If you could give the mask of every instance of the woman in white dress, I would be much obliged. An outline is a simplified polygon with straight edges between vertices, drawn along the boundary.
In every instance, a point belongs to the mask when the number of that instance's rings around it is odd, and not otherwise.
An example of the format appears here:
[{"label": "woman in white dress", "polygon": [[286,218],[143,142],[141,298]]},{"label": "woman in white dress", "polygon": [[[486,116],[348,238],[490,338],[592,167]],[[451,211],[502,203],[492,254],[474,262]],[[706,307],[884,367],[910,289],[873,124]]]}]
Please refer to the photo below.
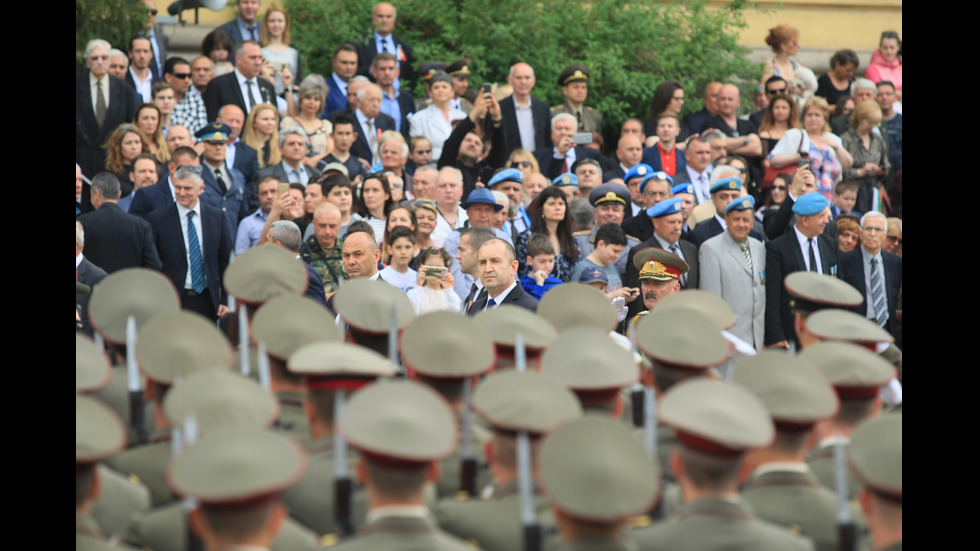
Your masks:
[{"label": "woman in white dress", "polygon": [[410,119],[410,137],[423,136],[429,140],[432,146],[432,159],[436,160],[440,158],[444,142],[450,135],[453,129],[453,121],[465,118],[466,114],[462,110],[450,107],[450,101],[454,96],[453,84],[452,79],[447,73],[441,71],[431,78],[431,87],[430,96],[434,102],[427,108],[415,113]]}]

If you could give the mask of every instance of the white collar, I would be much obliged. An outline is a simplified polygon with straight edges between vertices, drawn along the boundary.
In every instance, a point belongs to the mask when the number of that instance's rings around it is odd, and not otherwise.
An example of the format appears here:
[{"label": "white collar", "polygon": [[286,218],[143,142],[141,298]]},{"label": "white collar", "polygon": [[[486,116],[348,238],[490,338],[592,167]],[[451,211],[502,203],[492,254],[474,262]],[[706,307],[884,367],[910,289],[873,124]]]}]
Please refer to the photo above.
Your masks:
[{"label": "white collar", "polygon": [[488,299],[493,298],[497,306],[501,305],[503,302],[517,285],[517,281],[515,277],[514,282],[506,289],[496,297],[491,297],[489,295],[489,289],[488,292]]}]

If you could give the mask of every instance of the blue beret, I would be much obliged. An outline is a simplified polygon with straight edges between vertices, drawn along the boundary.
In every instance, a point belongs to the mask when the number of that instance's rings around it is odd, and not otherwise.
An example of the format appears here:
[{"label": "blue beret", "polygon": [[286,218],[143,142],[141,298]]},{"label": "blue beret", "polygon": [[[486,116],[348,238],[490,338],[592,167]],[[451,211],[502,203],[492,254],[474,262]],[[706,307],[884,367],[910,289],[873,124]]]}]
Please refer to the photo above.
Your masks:
[{"label": "blue beret", "polygon": [[589,201],[594,207],[604,203],[617,203],[625,206],[629,204],[631,200],[631,195],[628,189],[624,185],[613,183],[606,183],[596,187],[590,192]]},{"label": "blue beret", "polygon": [[755,199],[751,196],[747,196],[745,197],[740,197],[732,201],[726,206],[725,211],[727,213],[733,211],[752,210],[755,206]]},{"label": "blue beret", "polygon": [[647,216],[654,218],[665,216],[681,212],[683,200],[680,198],[672,198],[660,202],[648,208],[646,211]]},{"label": "blue beret", "polygon": [[552,181],[552,185],[561,187],[562,186],[578,186],[578,180],[577,176],[572,173],[568,172],[560,175]]},{"label": "blue beret", "polygon": [[673,186],[671,191],[672,195],[677,195],[675,194],[682,193],[695,194],[694,187],[692,183],[683,183]]},{"label": "blue beret", "polygon": [[668,175],[664,172],[655,172],[647,175],[642,179],[639,185],[639,191],[642,192],[644,191],[647,181],[654,179],[662,180],[667,182],[671,187],[673,184],[673,179]]},{"label": "blue beret", "polygon": [[469,195],[466,202],[461,203],[461,206],[466,209],[475,204],[486,204],[494,206],[496,213],[503,209],[503,205],[498,204],[492,192],[486,188],[475,188]]},{"label": "blue beret", "polygon": [[732,177],[728,178],[722,178],[710,187],[710,193],[726,190],[741,190],[742,184],[742,180],[737,177]]},{"label": "blue beret", "polygon": [[624,177],[624,182],[628,182],[630,179],[642,177],[653,172],[652,167],[646,164],[640,163],[633,166],[626,174]]},{"label": "blue beret", "polygon": [[801,196],[796,201],[792,209],[794,213],[804,216],[813,215],[821,212],[829,206],[829,201],[820,192],[813,192]]},{"label": "blue beret", "polygon": [[227,124],[222,122],[215,121],[209,123],[195,133],[195,136],[205,142],[220,143],[227,142],[232,131],[231,127]]},{"label": "blue beret", "polygon": [[512,181],[523,184],[524,178],[523,172],[515,168],[509,168],[500,171],[493,176],[487,185],[487,187],[491,188],[496,184],[508,181]]}]

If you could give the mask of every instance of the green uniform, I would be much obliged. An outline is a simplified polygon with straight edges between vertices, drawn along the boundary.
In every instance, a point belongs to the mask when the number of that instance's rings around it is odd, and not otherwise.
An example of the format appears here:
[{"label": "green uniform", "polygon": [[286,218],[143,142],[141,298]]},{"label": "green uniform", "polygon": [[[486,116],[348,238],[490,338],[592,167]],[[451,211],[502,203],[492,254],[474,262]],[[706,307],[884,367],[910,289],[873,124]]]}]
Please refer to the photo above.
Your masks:
[{"label": "green uniform", "polygon": [[440,530],[432,519],[406,516],[385,516],[361,527],[358,532],[358,536],[337,546],[337,551],[370,551],[383,550],[387,551],[410,550],[447,551],[473,551],[472,547],[465,542]]},{"label": "green uniform", "polygon": [[124,545],[116,546],[110,546],[107,542],[105,537],[93,519],[85,517],[76,516],[76,540],[75,547],[76,551],[132,550],[132,548]]},{"label": "green uniform", "polygon": [[549,545],[546,551],[634,551],[638,549],[635,544],[627,540],[585,539],[581,539],[574,542],[560,542],[554,545]]},{"label": "green uniform", "polygon": [[[335,455],[333,447],[333,436],[314,441],[309,450],[309,460],[308,467],[302,479],[297,483],[283,492],[282,500],[289,507],[290,515],[301,523],[320,535],[339,534],[339,526],[336,521],[334,503],[334,483]],[[362,493],[355,481],[352,499],[352,522],[355,527],[363,520],[366,508]],[[353,467],[353,458],[349,453],[348,462],[350,476],[354,480]]]},{"label": "green uniform", "polygon": [[583,105],[577,113],[566,101],[561,105],[555,106],[551,108],[551,113],[552,117],[560,113],[568,113],[576,117],[578,121],[577,132],[602,132],[602,116],[597,110],[591,107]]},{"label": "green uniform", "polygon": [[103,465],[99,465],[97,469],[100,483],[100,492],[92,510],[92,517],[104,534],[124,534],[134,515],[150,510],[150,491],[136,476],[127,477]]},{"label": "green uniform", "polygon": [[[442,461],[440,465],[440,475],[436,485],[438,499],[454,496],[460,490],[461,476],[461,443],[452,456]],[[477,492],[492,481],[488,470],[484,453],[484,445],[491,435],[488,430],[475,423],[476,416],[475,412],[472,417],[474,422],[471,422],[471,451],[477,463],[476,483],[475,487]],[[462,424],[462,412],[457,410],[456,414],[459,423]]]},{"label": "green uniform", "polygon": [[[521,549],[523,545],[523,526],[521,520],[521,505],[517,480],[496,488],[490,500],[476,500],[460,501],[450,498],[441,501],[434,512],[439,525],[442,529],[460,538],[474,543],[488,551],[507,551]],[[534,497],[534,505],[538,524],[541,528],[543,542],[558,538],[558,534],[555,519],[544,496],[536,489]]]},{"label": "green uniform", "polygon": [[282,391],[275,393],[281,407],[279,418],[274,425],[275,429],[296,438],[307,448],[311,447],[313,443],[307,418],[302,404],[304,397],[302,393]]},{"label": "green uniform", "polygon": [[[659,462],[660,471],[666,480],[673,480],[673,475],[670,466],[670,455],[677,449],[678,443],[676,432],[672,427],[661,424],[657,426],[657,454]],[[645,437],[644,428],[633,428],[633,435],[642,441]]]},{"label": "green uniform", "polygon": [[299,251],[301,258],[313,267],[322,279],[325,293],[329,294],[337,291],[346,277],[343,269],[342,252],[342,240],[336,239],[334,247],[326,250],[322,249],[315,235],[311,235],[301,246]]},{"label": "green uniform", "polygon": [[[91,394],[102,400],[114,410],[121,418],[128,430],[128,443],[133,444],[138,442],[136,433],[131,429],[127,368],[123,365],[112,368],[112,375],[108,384]],[[153,427],[155,418],[152,401],[145,400],[144,417],[147,427]]]},{"label": "green uniform", "polygon": [[[808,464],[815,477],[826,487],[836,493],[836,486],[834,460],[834,447],[821,443],[811,451],[808,457]],[[856,499],[861,489],[861,485],[858,479],[850,471],[848,474],[848,500]]]},{"label": "green uniform", "polygon": [[167,465],[172,455],[169,428],[157,432],[150,443],[127,450],[109,459],[105,463],[114,469],[127,476],[135,475],[146,485],[150,492],[150,496],[153,508],[168,503],[176,498],[168,486],[165,473]]},{"label": "green uniform", "polygon": [[[157,509],[133,522],[126,537],[126,541],[141,548],[156,551],[186,551],[188,542],[186,516],[182,502],[176,502]],[[287,551],[312,548],[316,542],[316,535],[292,519],[286,518],[271,546],[271,551]]]},{"label": "green uniform", "polygon": [[642,549],[667,549],[677,551],[689,550],[706,551],[717,549],[751,549],[755,551],[785,551],[814,549],[812,541],[792,534],[787,530],[759,519],[744,501],[735,502],[718,499],[704,499],[685,505],[671,520],[630,532]]},{"label": "green uniform", "polygon": [[812,472],[799,472],[784,470],[771,470],[757,476],[755,472],[741,492],[742,497],[757,514],[764,520],[787,527],[791,532],[804,535],[812,539],[817,549],[821,551],[836,551],[839,547],[837,516],[838,501],[835,493],[822,486]]}]

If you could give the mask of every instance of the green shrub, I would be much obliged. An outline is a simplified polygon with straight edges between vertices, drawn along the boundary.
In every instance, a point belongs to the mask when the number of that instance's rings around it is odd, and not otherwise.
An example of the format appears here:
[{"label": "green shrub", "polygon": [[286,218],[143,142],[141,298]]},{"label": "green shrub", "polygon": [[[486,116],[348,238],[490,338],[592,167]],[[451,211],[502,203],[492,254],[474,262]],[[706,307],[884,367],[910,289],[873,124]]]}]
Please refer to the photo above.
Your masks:
[{"label": "green shrub", "polygon": [[76,0],[76,73],[86,71],[84,55],[85,46],[90,40],[98,38],[106,40],[114,47],[124,51],[128,49],[129,39],[145,27],[147,6],[141,2],[132,2],[125,0]]}]

